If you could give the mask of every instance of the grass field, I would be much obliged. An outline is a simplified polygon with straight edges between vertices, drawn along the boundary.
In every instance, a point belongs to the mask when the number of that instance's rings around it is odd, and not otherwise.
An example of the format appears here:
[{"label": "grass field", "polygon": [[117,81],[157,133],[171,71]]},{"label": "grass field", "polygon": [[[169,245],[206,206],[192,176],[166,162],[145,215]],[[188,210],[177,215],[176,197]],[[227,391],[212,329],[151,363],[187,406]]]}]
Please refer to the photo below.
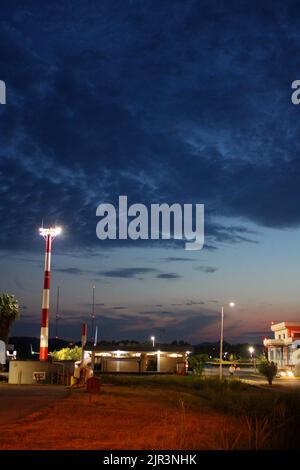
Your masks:
[{"label": "grass field", "polygon": [[93,398],[92,404],[89,402],[87,393],[82,389],[72,390],[70,396],[12,425],[3,426],[0,430],[0,449],[192,449],[264,449],[297,448],[299,416],[299,398],[292,395],[279,394],[249,386],[235,380],[222,383],[209,379],[203,380],[198,377],[156,376],[102,376],[101,393]]}]

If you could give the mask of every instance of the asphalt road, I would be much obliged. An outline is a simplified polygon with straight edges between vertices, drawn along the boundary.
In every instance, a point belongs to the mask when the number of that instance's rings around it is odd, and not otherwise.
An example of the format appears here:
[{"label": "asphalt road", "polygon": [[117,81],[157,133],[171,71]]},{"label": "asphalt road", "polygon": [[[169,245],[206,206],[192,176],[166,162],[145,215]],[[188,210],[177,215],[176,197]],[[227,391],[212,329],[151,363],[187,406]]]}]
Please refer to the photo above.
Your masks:
[{"label": "asphalt road", "polygon": [[0,421],[1,425],[15,422],[34,412],[38,411],[54,402],[67,396],[68,392],[64,386],[50,385],[52,386],[42,385],[10,385],[0,383]]},{"label": "asphalt road", "polygon": [[[237,378],[246,382],[250,384],[257,385],[263,387],[265,386],[268,387],[267,381],[263,376],[256,372],[255,372],[253,368],[244,368],[234,374],[234,378]],[[294,390],[296,389],[300,391],[300,378],[287,378],[283,377],[274,379],[272,388],[280,390]],[[219,376],[219,367],[214,367],[212,368],[205,368],[205,376]],[[223,366],[223,377],[230,377],[228,366]]]}]

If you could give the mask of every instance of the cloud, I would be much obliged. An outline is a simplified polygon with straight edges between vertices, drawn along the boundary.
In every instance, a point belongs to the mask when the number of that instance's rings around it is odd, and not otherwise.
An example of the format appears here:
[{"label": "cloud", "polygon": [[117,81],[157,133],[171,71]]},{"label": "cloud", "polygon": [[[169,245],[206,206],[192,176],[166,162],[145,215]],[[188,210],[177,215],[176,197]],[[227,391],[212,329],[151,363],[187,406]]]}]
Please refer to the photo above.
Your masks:
[{"label": "cloud", "polygon": [[[90,307],[91,305],[91,301],[90,303],[86,302],[87,303],[80,303],[79,305],[87,307]],[[95,303],[95,307],[99,307],[106,306],[106,304],[104,303]]]},{"label": "cloud", "polygon": [[132,278],[140,278],[140,276],[155,273],[157,272],[157,270],[152,268],[142,267],[140,268],[121,268],[105,271],[100,272],[99,274],[106,277],[119,278],[131,279]]},{"label": "cloud", "polygon": [[160,273],[162,274],[157,274],[156,278],[161,279],[173,280],[177,279],[182,278],[182,276],[176,273]]},{"label": "cloud", "polygon": [[53,268],[53,272],[54,271],[63,273],[68,274],[79,276],[83,275],[87,272],[86,271],[75,267],[68,267],[66,268]]},{"label": "cloud", "polygon": [[162,310],[158,311],[152,310],[146,310],[144,311],[140,311],[139,314],[145,315],[149,315],[151,316],[160,318],[161,315],[167,316],[171,316],[174,317],[177,315],[176,312],[172,311]]},{"label": "cloud", "polygon": [[168,257],[162,258],[163,261],[168,262],[194,262],[195,260],[196,259],[182,257],[178,257],[170,256],[172,257]]},{"label": "cloud", "polygon": [[[150,7],[129,4],[114,14],[109,6],[96,6],[93,13],[82,4],[68,17],[68,28],[58,28],[61,11],[54,13],[53,7],[47,6],[47,36],[50,40],[41,52],[37,41],[32,41],[22,21],[3,21],[0,36],[1,69],[9,91],[9,104],[0,109],[0,115],[5,141],[1,148],[0,175],[5,184],[1,186],[1,221],[0,248],[34,250],[36,240],[29,236],[44,218],[45,223],[62,222],[67,232],[55,249],[88,250],[100,248],[95,233],[95,208],[100,201],[115,202],[117,194],[127,194],[131,202],[204,202],[206,206],[206,249],[213,250],[222,243],[254,243],[256,235],[246,228],[247,220],[262,226],[282,228],[299,226],[300,216],[298,208],[300,167],[297,119],[289,95],[290,77],[296,77],[299,69],[297,57],[299,33],[285,11],[279,24],[288,24],[289,28],[275,28],[278,11],[272,9],[273,23],[258,11],[231,12],[228,25],[225,5],[205,3],[200,9],[197,3],[168,2],[152,12]],[[35,6],[20,7],[18,18],[31,16],[33,35],[37,34],[40,13]],[[239,228],[212,219],[217,214],[245,221]],[[101,12],[101,23],[91,28],[91,20]],[[273,37],[263,49],[261,37]],[[112,246],[128,244],[127,240],[105,244]],[[23,219],[16,233],[13,221]],[[137,28],[137,15],[145,27]],[[164,32],[159,28],[160,18],[165,25]],[[278,122],[277,115],[285,116],[284,122]],[[216,88],[214,77],[222,77]],[[114,31],[114,41],[110,40],[109,31]],[[8,8],[6,18],[15,14]],[[166,15],[173,20],[165,23]],[[172,245],[183,247],[180,241]]]},{"label": "cloud", "polygon": [[187,302],[186,303],[187,306],[198,305],[203,305],[206,303],[202,301],[195,301],[191,300]]},{"label": "cloud", "polygon": [[217,271],[218,269],[218,268],[210,266],[198,266],[193,269],[195,269],[201,271],[205,273],[213,273]]}]

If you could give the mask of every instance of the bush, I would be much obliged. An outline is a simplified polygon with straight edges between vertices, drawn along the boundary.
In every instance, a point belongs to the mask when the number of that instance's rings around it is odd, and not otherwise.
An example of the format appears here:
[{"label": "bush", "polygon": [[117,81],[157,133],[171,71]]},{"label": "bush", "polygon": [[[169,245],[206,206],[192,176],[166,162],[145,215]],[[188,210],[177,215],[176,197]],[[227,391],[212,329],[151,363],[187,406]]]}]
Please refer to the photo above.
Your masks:
[{"label": "bush", "polygon": [[81,347],[77,346],[76,346],[72,348],[64,348],[58,351],[54,351],[51,354],[55,361],[71,360],[78,361],[81,359],[82,349]]},{"label": "bush", "polygon": [[276,364],[272,361],[273,362],[266,361],[262,361],[258,366],[258,368],[259,372],[267,378],[269,384],[272,385],[273,380],[276,376],[277,372],[277,368]]},{"label": "bush", "polygon": [[208,356],[205,354],[198,354],[189,357],[189,366],[193,371],[196,374],[201,376],[203,372],[204,364],[208,360]]}]

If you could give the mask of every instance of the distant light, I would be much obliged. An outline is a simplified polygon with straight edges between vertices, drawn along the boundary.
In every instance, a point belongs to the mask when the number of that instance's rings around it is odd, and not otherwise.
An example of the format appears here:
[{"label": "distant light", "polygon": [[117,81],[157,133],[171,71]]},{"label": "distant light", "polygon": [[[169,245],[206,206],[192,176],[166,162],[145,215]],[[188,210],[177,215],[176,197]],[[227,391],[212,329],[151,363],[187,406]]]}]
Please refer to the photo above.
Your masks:
[{"label": "distant light", "polygon": [[253,354],[255,350],[254,347],[250,346],[249,349],[250,354]]},{"label": "distant light", "polygon": [[229,305],[231,307],[235,307],[235,303],[234,302],[230,302]]},{"label": "distant light", "polygon": [[294,373],[291,371],[287,371],[287,375],[290,377],[294,377]]}]

